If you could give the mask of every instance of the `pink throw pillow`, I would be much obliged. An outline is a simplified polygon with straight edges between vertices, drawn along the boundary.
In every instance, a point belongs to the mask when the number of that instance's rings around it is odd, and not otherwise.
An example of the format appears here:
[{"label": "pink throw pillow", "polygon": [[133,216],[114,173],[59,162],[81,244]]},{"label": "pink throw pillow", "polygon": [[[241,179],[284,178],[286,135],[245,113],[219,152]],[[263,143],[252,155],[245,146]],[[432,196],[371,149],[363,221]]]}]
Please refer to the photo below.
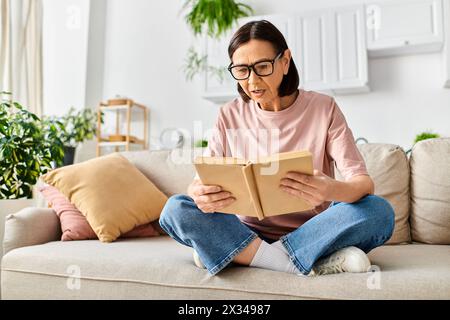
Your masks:
[{"label": "pink throw pillow", "polygon": [[[49,206],[55,211],[60,220],[62,232],[61,241],[97,239],[98,238],[85,217],[63,194],[54,187],[49,185],[47,185],[40,188],[39,190],[47,201]],[[158,221],[154,221],[137,227],[121,236],[121,238],[146,237],[158,236],[165,233],[160,227]]]}]

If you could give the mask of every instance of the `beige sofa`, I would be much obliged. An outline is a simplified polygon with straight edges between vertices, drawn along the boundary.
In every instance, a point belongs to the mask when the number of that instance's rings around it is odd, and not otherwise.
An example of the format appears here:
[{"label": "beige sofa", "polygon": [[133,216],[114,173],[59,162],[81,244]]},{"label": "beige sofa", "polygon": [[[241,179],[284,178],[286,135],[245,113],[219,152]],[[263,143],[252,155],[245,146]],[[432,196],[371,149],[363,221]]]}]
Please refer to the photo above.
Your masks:
[{"label": "beige sofa", "polygon": [[[64,242],[58,241],[61,232],[58,219],[51,209],[28,208],[7,217],[5,226],[4,253],[1,269],[1,290],[3,299],[258,299],[450,299],[450,139],[433,139],[416,144],[409,159],[402,149],[394,145],[382,144],[362,144],[358,145],[367,163],[369,171],[376,184],[376,193],[388,199],[396,211],[396,226],[394,234],[387,245],[374,249],[369,255],[373,265],[373,272],[362,274],[338,274],[308,278],[266,270],[232,265],[212,278],[205,270],[194,267],[191,249],[183,246],[166,236],[152,238],[120,240],[106,245],[95,240]],[[194,174],[193,166],[177,151],[129,152],[123,154],[131,161],[166,194],[184,193]]]}]

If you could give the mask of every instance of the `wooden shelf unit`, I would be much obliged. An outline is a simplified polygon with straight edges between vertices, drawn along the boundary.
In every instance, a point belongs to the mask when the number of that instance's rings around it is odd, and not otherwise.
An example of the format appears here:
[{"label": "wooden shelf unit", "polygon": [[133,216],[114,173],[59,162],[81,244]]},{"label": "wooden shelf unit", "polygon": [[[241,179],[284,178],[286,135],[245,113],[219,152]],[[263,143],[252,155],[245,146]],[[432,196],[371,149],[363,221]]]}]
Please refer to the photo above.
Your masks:
[{"label": "wooden shelf unit", "polygon": [[[130,99],[125,99],[126,104],[121,105],[111,104],[101,102],[98,107],[97,114],[97,142],[96,153],[97,157],[101,156],[101,149],[104,147],[115,147],[115,152],[119,152],[119,147],[124,147],[126,152],[130,150],[130,145],[141,145],[144,150],[148,149],[148,115],[149,111],[147,107],[141,104],[137,103]],[[115,135],[117,136],[121,135],[124,140],[122,141],[111,141],[106,137],[102,136],[102,129],[101,116],[102,112],[115,112],[116,116],[116,130]],[[131,135],[131,121],[134,111],[142,112],[144,127],[143,138],[138,138]],[[123,135],[120,131],[121,119],[121,113],[125,113],[126,131]]]}]

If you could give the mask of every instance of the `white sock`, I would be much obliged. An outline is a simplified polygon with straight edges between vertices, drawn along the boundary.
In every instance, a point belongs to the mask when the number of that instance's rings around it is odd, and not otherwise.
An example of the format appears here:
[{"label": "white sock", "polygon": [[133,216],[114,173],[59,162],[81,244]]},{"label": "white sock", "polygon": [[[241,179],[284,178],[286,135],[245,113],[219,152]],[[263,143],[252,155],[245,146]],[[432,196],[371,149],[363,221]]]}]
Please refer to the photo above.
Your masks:
[{"label": "white sock", "polygon": [[[282,251],[287,255],[289,255],[288,251],[287,250],[280,240],[279,240],[275,242],[270,245],[276,248],[277,248]],[[295,268],[295,272],[292,272],[300,276],[306,276],[310,276],[314,275],[314,271],[312,271],[307,275],[303,275],[295,266],[291,261],[292,264]]]},{"label": "white sock", "polygon": [[287,254],[288,256],[288,252],[287,250],[284,246],[280,240],[277,241],[272,243],[271,246],[273,246],[281,250]]},{"label": "white sock", "polygon": [[290,273],[294,273],[298,274],[300,272],[291,261],[287,253],[282,251],[276,246],[271,245],[264,241],[262,241],[260,246],[257,251],[253,259],[250,264],[251,267],[254,267],[278,271]]}]

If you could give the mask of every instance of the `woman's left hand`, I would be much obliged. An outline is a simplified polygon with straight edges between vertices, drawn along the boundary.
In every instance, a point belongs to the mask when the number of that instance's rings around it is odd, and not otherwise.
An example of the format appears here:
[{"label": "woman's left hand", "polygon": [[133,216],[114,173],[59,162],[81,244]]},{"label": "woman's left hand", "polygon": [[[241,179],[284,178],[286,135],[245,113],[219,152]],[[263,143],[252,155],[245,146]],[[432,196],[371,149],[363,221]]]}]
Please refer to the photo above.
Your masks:
[{"label": "woman's left hand", "polygon": [[306,200],[314,207],[320,205],[326,201],[332,201],[331,197],[336,181],[335,179],[329,177],[322,172],[314,169],[314,176],[307,175],[297,172],[288,172],[285,178],[281,179],[280,184],[280,188],[284,191],[290,194]]}]

